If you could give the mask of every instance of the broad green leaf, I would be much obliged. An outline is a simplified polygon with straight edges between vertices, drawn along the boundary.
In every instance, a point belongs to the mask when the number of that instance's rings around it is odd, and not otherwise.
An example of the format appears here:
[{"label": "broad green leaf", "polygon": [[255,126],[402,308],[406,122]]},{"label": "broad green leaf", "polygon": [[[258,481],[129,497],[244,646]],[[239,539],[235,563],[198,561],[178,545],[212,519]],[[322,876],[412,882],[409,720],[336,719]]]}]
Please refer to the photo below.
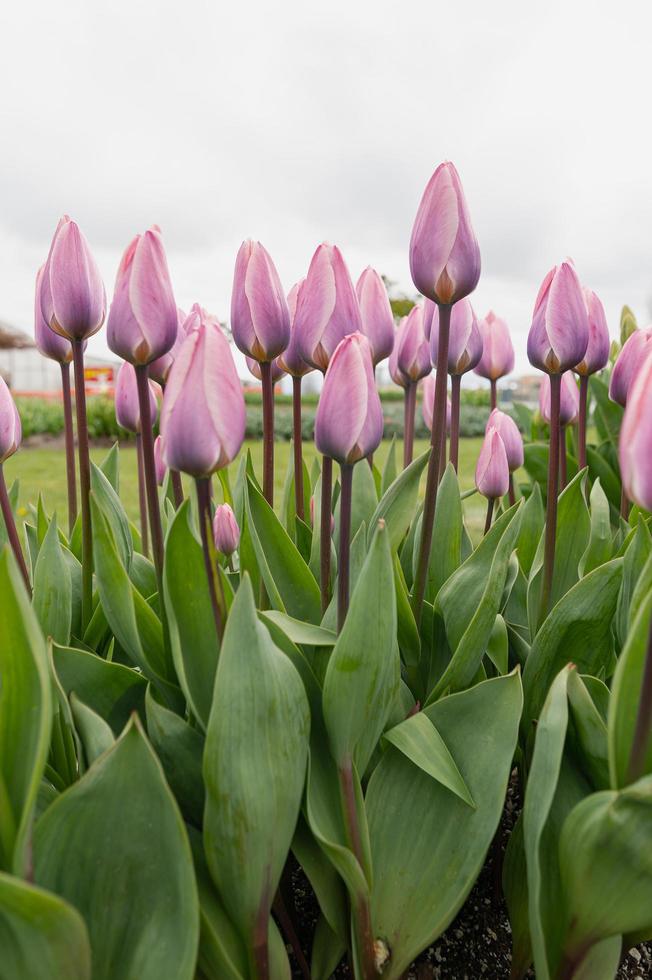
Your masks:
[{"label": "broad green leaf", "polygon": [[409,668],[417,669],[420,657],[421,645],[419,632],[417,627],[409,597],[408,590],[399,558],[397,554],[393,552],[394,579],[397,608],[397,638],[402,659]]},{"label": "broad green leaf", "polygon": [[87,767],[91,766],[94,761],[111,748],[115,741],[113,733],[107,722],[99,715],[77,698],[73,692],[70,699],[70,704],[76,728],[82,743]]},{"label": "broad green leaf", "polygon": [[128,569],[133,555],[133,543],[128,519],[121,501],[112,485],[101,469],[94,464],[91,464],[91,488],[95,502],[102,512],[110,527],[117,550],[123,565]]},{"label": "broad green leaf", "polygon": [[470,793],[445,742],[433,723],[425,712],[420,711],[383,734],[383,741],[394,746],[423,771],[427,773],[450,790],[471,807],[476,808]]},{"label": "broad green leaf", "polygon": [[398,474],[396,458],[396,435],[392,437],[383,468],[381,482],[381,496],[384,495],[395,480]]},{"label": "broad green leaf", "polygon": [[372,916],[374,935],[385,940],[391,955],[383,974],[384,980],[398,980],[414,958],[445,930],[465,901],[481,869],[501,815],[516,741],[522,698],[520,680],[516,672],[506,677],[489,680],[467,691],[441,699],[425,711],[445,741],[477,806],[473,809],[429,775],[415,767],[402,753],[390,746],[372,774],[366,796],[374,876],[372,896]]},{"label": "broad green leaf", "polygon": [[608,385],[597,375],[592,375],[589,381],[589,391],[595,402],[594,415],[594,421],[602,438],[607,439],[616,447],[623,415],[623,408],[609,398]]},{"label": "broad green leaf", "polygon": [[29,842],[34,808],[39,787],[47,759],[52,719],[52,702],[45,641],[27,595],[24,583],[9,547],[5,546],[0,555],[0,867],[22,876],[29,865]]},{"label": "broad green leaf", "polygon": [[80,780],[59,796],[39,820],[34,837],[35,881],[69,901],[84,916],[91,941],[94,980],[194,980],[198,938],[198,902],[191,854],[183,822],[156,757],[135,717],[112,748],[97,760]]},{"label": "broad green leaf", "polygon": [[225,907],[251,955],[260,935],[256,925],[267,920],[294,832],[305,781],[310,722],[308,703],[301,678],[288,658],[274,644],[266,628],[258,622],[251,585],[246,577],[240,585],[227,622],[216,676],[213,703],[208,725],[203,767],[206,796],[204,844],[208,865]]},{"label": "broad green leaf", "polygon": [[611,558],[613,553],[609,503],[598,478],[593,484],[590,494],[590,514],[591,526],[589,544],[579,563],[579,576],[582,577]]},{"label": "broad green leaf", "polygon": [[157,592],[157,585],[155,568],[152,562],[139,552],[135,551],[129,569],[129,578],[144,598],[148,599]]},{"label": "broad green leaf", "polygon": [[79,699],[107,722],[116,736],[120,734],[134,711],[144,714],[143,708],[147,683],[141,674],[129,667],[116,663],[109,662],[88,651],[53,645],[53,662],[57,677],[67,695],[76,694]]},{"label": "broad green leaf", "polygon": [[72,588],[70,570],[59,540],[56,517],[53,516],[39,551],[34,574],[33,595],[33,607],[44,635],[52,637],[57,643],[66,644],[70,641],[72,617]]},{"label": "broad green leaf", "polygon": [[168,783],[186,820],[200,829],[202,822],[205,799],[202,771],[202,759],[204,747],[204,738],[197,729],[193,728],[181,717],[168,709],[157,700],[149,686],[146,698],[147,726],[149,737],[161,763]]},{"label": "broad green leaf", "polygon": [[[434,602],[441,587],[449,580],[463,561],[463,543],[464,539],[463,510],[460,498],[458,479],[452,465],[448,464],[438,488],[432,544],[429,562],[425,596],[428,601]],[[415,570],[420,546],[420,528],[419,535],[415,541],[414,562]]]},{"label": "broad green leaf", "polygon": [[[599,479],[613,510],[614,517],[618,513],[620,501],[621,485],[618,467],[614,468],[603,452],[587,445],[587,461],[589,469],[589,474],[592,481]],[[604,450],[608,447],[600,447]]]},{"label": "broad green leaf", "polygon": [[0,980],[74,980],[91,980],[91,956],[87,931],[83,920],[77,911],[59,897],[14,877],[0,873],[0,932],[1,944],[0,965]]},{"label": "broad green leaf", "polygon": [[505,620],[502,615],[498,614],[495,619],[489,640],[487,646],[487,655],[493,664],[499,674],[507,674],[509,665],[509,641],[507,627]]},{"label": "broad green leaf", "polygon": [[329,629],[300,621],[276,610],[266,610],[260,614],[263,621],[273,623],[282,630],[285,635],[295,644],[324,647],[334,646],[337,638],[336,633]]},{"label": "broad green leaf", "polygon": [[574,670],[569,673],[568,684],[568,694],[570,710],[570,720],[568,732],[570,748],[577,758],[578,763],[594,789],[600,790],[609,788],[609,773],[607,725],[594,703],[590,693],[578,671]]},{"label": "broad green leaf", "polygon": [[[351,508],[351,540],[363,522],[369,528],[369,521],[379,505],[373,476],[368,461],[364,459],[354,466],[353,472]],[[334,539],[339,542],[340,532],[339,528],[340,518],[340,501],[338,497],[334,515],[335,520]]]},{"label": "broad green leaf", "polygon": [[620,591],[615,621],[615,630],[620,650],[625,644],[630,624],[629,618],[632,596],[637,582],[640,578],[644,567],[652,551],[652,539],[648,526],[643,519],[639,518],[631,540],[624,553],[622,586]]},{"label": "broad green leaf", "polygon": [[400,670],[396,640],[396,605],[389,534],[382,522],[378,527],[351,598],[347,616],[328,663],[323,690],[323,714],[334,759],[340,767],[354,757],[359,772],[363,772],[385,724],[398,688]]},{"label": "broad green leaf", "polygon": [[[652,590],[642,605],[627,637],[627,641],[618,661],[613,681],[608,717],[609,747],[609,765],[611,785],[613,789],[621,789],[629,783],[629,765],[641,694],[646,661],[648,655],[650,624],[652,612]],[[652,774],[652,738],[649,738],[645,755],[644,774]]]},{"label": "broad green leaf", "polygon": [[396,550],[402,542],[416,512],[420,479],[430,455],[429,449],[415,460],[395,478],[378,503],[368,522],[368,538],[370,543],[379,520],[385,520],[392,550]]},{"label": "broad green leaf", "polygon": [[164,592],[173,658],[180,685],[195,717],[205,730],[210,712],[219,647],[201,545],[191,524],[190,502],[186,500],[177,513],[168,533],[164,566]]},{"label": "broad green leaf", "polygon": [[99,468],[110,484],[114,491],[119,495],[119,443],[116,441],[100,464]]},{"label": "broad green leaf", "polygon": [[247,519],[260,572],[271,602],[275,608],[298,619],[317,624],[321,618],[321,606],[319,586],[294,544],[269,505],[257,488],[249,481],[247,493]]},{"label": "broad green leaf", "polygon": [[521,510],[521,524],[516,549],[520,566],[525,576],[528,577],[534,560],[537,548],[545,523],[545,511],[542,500],[540,486],[535,482],[532,487],[532,491]]}]

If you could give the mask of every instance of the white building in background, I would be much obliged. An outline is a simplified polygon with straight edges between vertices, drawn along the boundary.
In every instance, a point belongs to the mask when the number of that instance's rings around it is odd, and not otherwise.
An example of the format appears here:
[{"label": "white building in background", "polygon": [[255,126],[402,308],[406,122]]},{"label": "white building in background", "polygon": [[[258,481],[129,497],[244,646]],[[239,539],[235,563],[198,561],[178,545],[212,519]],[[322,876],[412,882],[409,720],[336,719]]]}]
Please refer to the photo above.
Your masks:
[{"label": "white building in background", "polygon": [[[0,320],[0,373],[14,394],[57,395],[61,387],[61,374],[59,364],[52,360],[41,355],[29,335]],[[86,390],[90,394],[99,394],[112,391],[118,365],[117,361],[86,355],[85,360]]]}]

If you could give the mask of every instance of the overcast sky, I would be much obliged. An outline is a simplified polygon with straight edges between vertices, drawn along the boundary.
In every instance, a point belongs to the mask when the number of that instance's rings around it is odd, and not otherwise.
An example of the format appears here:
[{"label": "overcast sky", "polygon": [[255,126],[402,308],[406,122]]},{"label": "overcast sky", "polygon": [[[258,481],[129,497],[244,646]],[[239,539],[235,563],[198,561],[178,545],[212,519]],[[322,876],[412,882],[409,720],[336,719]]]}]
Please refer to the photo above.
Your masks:
[{"label": "overcast sky", "polygon": [[[355,277],[370,263],[410,294],[408,246],[413,219],[424,185],[439,162],[451,158],[460,172],[481,249],[483,274],[472,301],[480,315],[492,307],[510,321],[517,348],[517,369],[526,369],[525,339],[538,286],[550,265],[572,255],[582,280],[602,296],[615,335],[622,303],[631,304],[641,324],[648,322],[652,282],[652,165],[650,127],[652,7],[647,0],[446,3],[440,1],[352,0],[227,3],[204,0],[62,0],[3,4],[0,20],[0,318],[32,331],[33,276],[45,257],[58,216],[67,211],[79,222],[99,260],[110,295],[120,254],[132,235],[157,222],[162,228],[179,306],[198,301],[224,319],[228,316],[233,262],[242,238],[259,238],[272,254],[287,290],[303,274],[319,241],[338,243]],[[106,349],[101,334],[91,344],[97,354]]]}]

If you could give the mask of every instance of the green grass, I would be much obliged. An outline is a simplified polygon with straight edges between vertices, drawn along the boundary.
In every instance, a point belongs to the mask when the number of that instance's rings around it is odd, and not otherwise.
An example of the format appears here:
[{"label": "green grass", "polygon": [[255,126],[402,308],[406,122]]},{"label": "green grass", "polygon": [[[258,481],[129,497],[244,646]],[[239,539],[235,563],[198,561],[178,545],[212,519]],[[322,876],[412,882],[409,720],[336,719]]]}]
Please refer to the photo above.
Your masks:
[{"label": "green grass", "polygon": [[[22,449],[5,463],[5,475],[9,485],[17,478],[20,483],[19,500],[21,513],[26,515],[29,504],[35,505],[41,492],[48,514],[56,511],[61,524],[65,526],[67,519],[67,505],[64,452],[60,449],[37,447]],[[124,444],[120,451],[120,495],[131,520],[138,521],[138,505],[136,456],[133,444]],[[473,487],[475,466],[482,440],[478,438],[463,438],[460,443],[460,484],[463,491]],[[484,500],[475,494],[463,502],[468,529],[475,536],[483,525],[485,510]],[[275,463],[275,499],[280,502],[286,469],[290,456],[291,444],[277,441]],[[244,444],[251,452],[256,472],[262,480],[262,446],[260,442],[252,441]],[[375,464],[382,470],[391,442],[384,441],[374,457]],[[305,443],[304,455],[309,470],[315,454],[314,444]],[[109,451],[105,448],[93,448],[90,454],[94,462],[99,463]],[[415,456],[425,451],[429,444],[424,440],[416,440],[414,449]],[[400,464],[402,445],[397,441],[397,460]],[[231,466],[231,472],[234,477],[238,462]],[[190,488],[190,481],[186,478],[186,486]]]}]

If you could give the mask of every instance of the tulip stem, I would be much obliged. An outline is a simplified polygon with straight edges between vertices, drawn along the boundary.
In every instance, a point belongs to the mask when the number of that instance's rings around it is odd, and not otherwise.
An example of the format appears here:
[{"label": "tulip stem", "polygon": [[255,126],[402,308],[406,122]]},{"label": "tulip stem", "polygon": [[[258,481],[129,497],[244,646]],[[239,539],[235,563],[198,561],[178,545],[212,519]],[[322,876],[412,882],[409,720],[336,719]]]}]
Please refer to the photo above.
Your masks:
[{"label": "tulip stem", "polygon": [[263,426],[263,494],[270,506],[274,506],[274,394],[272,376],[272,367],[271,362],[260,362],[262,389]]},{"label": "tulip stem", "polygon": [[140,520],[141,536],[142,554],[148,557],[149,546],[148,542],[147,503],[145,483],[144,465],[141,433],[136,433],[136,448],[138,480],[138,489]]},{"label": "tulip stem", "polygon": [[70,379],[70,362],[61,364],[62,395],[63,399],[65,443],[67,485],[68,499],[68,518],[69,534],[72,534],[77,515],[76,472],[72,403]]},{"label": "tulip stem", "polygon": [[[363,980],[373,980],[378,974],[375,964],[373,931],[369,901],[362,895],[352,900],[353,923],[356,934],[356,947]],[[339,769],[339,776],[344,812],[344,818],[349,845],[361,868],[365,866],[364,856],[353,775],[352,761],[348,758]]]},{"label": "tulip stem", "polygon": [[497,379],[490,379],[490,406],[492,411],[497,408]]},{"label": "tulip stem", "polygon": [[441,483],[446,467],[447,459],[447,451],[446,447],[447,437],[446,427],[445,425],[442,431],[440,457],[438,479],[438,484]]},{"label": "tulip stem", "polygon": [[417,382],[409,382],[405,388],[404,399],[404,444],[403,465],[405,469],[412,462],[413,454],[416,402],[417,386]]},{"label": "tulip stem", "polygon": [[560,425],[560,445],[559,449],[560,457],[560,486],[561,490],[565,489],[567,482],[567,458],[566,429],[566,425]]},{"label": "tulip stem", "polygon": [[26,586],[29,595],[31,596],[31,586],[29,574],[20,542],[10,501],[6,484],[3,465],[0,462],[0,507],[4,520],[8,539]]},{"label": "tulip stem", "polygon": [[587,463],[586,444],[587,415],[588,397],[588,376],[580,375],[579,400],[579,415],[578,438],[579,443],[578,452],[578,464],[580,470],[586,467]]},{"label": "tulip stem", "polygon": [[93,548],[90,503],[91,476],[87,419],[84,370],[84,343],[81,339],[71,341],[73,352],[74,380],[80,481],[82,528],[82,634],[84,633],[92,616],[93,568]]},{"label": "tulip stem", "polygon": [[652,617],[651,615],[648,631],[648,640],[635,726],[628,767],[628,783],[633,783],[645,774],[647,756],[650,745],[650,737],[652,730]]},{"label": "tulip stem", "polygon": [[170,470],[170,477],[176,510],[180,507],[184,500],[184,495],[181,474],[175,470]]},{"label": "tulip stem", "polygon": [[491,527],[494,505],[495,502],[493,498],[488,498],[487,503],[487,510],[484,531],[484,535],[486,535]]},{"label": "tulip stem", "polygon": [[510,470],[509,476],[508,493],[508,498],[510,506],[512,506],[516,503],[514,484],[513,474]]},{"label": "tulip stem", "polygon": [[352,491],[353,466],[342,464],[340,467],[341,479],[340,510],[340,539],[338,563],[338,633],[342,630],[347,613],[349,602],[350,533],[351,529]]},{"label": "tulip stem", "polygon": [[332,458],[323,455],[322,461],[321,484],[320,540],[320,580],[322,613],[326,611],[329,603],[330,595],[331,534],[331,509],[332,487]]},{"label": "tulip stem", "polygon": [[141,425],[141,445],[152,546],[152,550],[157,577],[162,609],[162,581],[164,546],[154,456],[154,445],[150,402],[149,365],[136,365],[135,370],[136,375]]},{"label": "tulip stem", "polygon": [[451,418],[450,441],[450,460],[456,472],[458,471],[459,440],[460,420],[460,403],[461,375],[452,375],[451,380]]},{"label": "tulip stem", "polygon": [[226,614],[226,605],[218,563],[217,553],[212,528],[211,495],[211,478],[196,478],[196,483],[201,539],[210,598],[217,635],[220,643],[223,637]]},{"label": "tulip stem", "polygon": [[420,625],[431,548],[436,506],[437,487],[439,478],[440,460],[442,453],[442,441],[446,436],[447,371],[451,307],[442,305],[439,309],[439,338],[432,428],[431,433],[431,451],[429,461],[419,551],[412,602],[417,626]]},{"label": "tulip stem", "polygon": [[301,397],[302,389],[302,377],[293,377],[293,441],[294,463],[295,510],[297,517],[304,520],[304,503],[302,441],[302,401]]},{"label": "tulip stem", "polygon": [[560,412],[561,374],[550,375],[550,437],[547,488],[547,507],[545,533],[543,584],[539,620],[539,625],[549,613],[552,591],[556,537],[560,441]]},{"label": "tulip stem", "polygon": [[621,488],[620,511],[620,515],[623,520],[627,521],[629,517],[629,501],[626,492],[624,482],[622,482],[622,475],[621,477]]}]

